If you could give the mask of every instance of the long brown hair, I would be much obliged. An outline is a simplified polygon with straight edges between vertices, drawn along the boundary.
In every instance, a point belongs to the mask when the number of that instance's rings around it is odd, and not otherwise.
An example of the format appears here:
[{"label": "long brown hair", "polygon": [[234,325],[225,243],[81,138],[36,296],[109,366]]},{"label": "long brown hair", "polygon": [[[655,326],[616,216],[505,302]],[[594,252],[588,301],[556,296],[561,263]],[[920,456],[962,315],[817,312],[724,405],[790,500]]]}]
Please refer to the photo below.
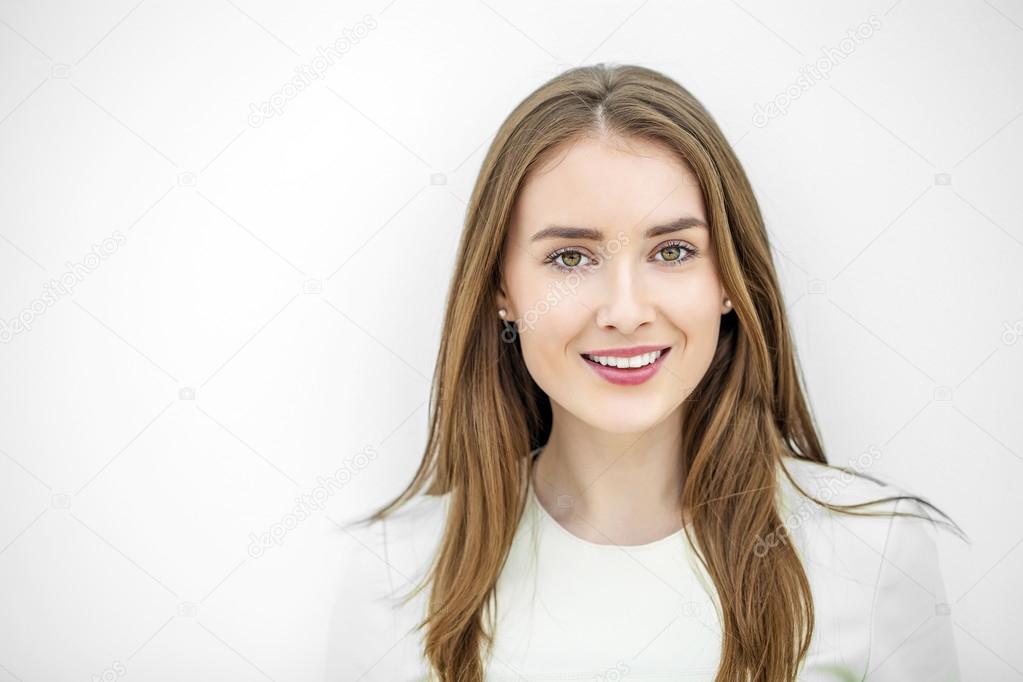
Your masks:
[{"label": "long brown hair", "polygon": [[[685,534],[714,583],[721,607],[723,638],[718,680],[792,681],[810,644],[815,616],[809,583],[793,544],[783,541],[767,554],[756,550],[761,537],[788,538],[787,528],[776,505],[777,465],[783,454],[827,464],[806,398],[760,210],[743,168],[711,116],[691,93],[660,72],[637,66],[601,64],[570,69],[542,85],[522,101],[501,125],[483,162],[468,208],[449,292],[431,394],[429,434],[423,458],[412,481],[400,495],[359,523],[382,520],[418,494],[449,495],[443,535],[429,572],[407,599],[430,586],[427,614],[416,630],[425,629],[425,654],[436,676],[445,682],[483,680],[482,645],[493,646],[493,624],[483,625],[486,611],[491,617],[495,588],[525,506],[531,451],[545,444],[551,429],[550,401],[528,374],[517,339],[504,343],[495,303],[510,215],[522,180],[559,145],[593,132],[658,141],[685,160],[699,179],[724,287],[734,304],[734,314],[722,315],[719,344],[710,367],[684,406],[682,449],[687,474],[681,495],[682,509],[689,511]],[[879,514],[888,512],[855,511],[865,505],[912,497],[899,495],[856,505],[821,504],[846,513]]]}]

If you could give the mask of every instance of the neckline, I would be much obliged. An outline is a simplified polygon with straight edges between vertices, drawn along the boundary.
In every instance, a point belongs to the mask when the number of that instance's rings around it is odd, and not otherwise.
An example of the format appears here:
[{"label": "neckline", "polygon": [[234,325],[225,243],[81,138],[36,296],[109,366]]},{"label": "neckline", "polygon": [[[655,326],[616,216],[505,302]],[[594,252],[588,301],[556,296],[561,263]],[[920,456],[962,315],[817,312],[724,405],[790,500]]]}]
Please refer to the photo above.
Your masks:
[{"label": "neckline", "polygon": [[[559,533],[575,543],[599,551],[606,551],[624,550],[629,552],[634,551],[648,551],[680,541],[685,544],[685,528],[680,529],[668,535],[650,542],[636,545],[622,545],[610,543],[596,543],[578,536],[571,532],[549,513],[540,501],[535,492],[531,472],[527,479],[527,492],[530,503],[534,505],[542,519],[555,528]],[[533,465],[543,449],[543,445],[530,452]]]}]

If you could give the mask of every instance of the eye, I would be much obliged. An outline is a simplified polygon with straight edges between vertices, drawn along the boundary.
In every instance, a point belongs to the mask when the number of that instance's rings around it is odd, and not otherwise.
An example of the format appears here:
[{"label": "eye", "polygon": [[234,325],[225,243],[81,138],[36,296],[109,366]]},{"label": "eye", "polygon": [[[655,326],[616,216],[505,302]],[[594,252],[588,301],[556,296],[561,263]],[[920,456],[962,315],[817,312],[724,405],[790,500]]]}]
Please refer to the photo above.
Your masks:
[{"label": "eye", "polygon": [[[556,251],[547,256],[544,262],[562,271],[570,271],[584,267],[592,266],[594,263],[593,259],[579,250],[574,248],[565,248]],[[590,264],[582,264],[580,260],[585,258],[589,260]]]},{"label": "eye", "polygon": [[653,260],[659,260],[673,266],[684,264],[695,258],[699,253],[697,249],[688,243],[680,241],[670,241],[661,245],[656,254],[664,257],[662,258]]}]

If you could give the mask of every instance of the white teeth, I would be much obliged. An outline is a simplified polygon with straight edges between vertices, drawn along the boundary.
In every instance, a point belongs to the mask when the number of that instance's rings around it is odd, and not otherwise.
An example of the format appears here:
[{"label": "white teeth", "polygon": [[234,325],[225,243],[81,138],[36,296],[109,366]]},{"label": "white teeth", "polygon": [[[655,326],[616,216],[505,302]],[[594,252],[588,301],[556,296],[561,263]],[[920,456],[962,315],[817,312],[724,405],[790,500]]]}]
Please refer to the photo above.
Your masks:
[{"label": "white teeth", "polygon": [[658,359],[663,352],[659,350],[631,357],[598,356],[584,355],[589,359],[602,365],[623,368],[638,368],[650,364]]}]

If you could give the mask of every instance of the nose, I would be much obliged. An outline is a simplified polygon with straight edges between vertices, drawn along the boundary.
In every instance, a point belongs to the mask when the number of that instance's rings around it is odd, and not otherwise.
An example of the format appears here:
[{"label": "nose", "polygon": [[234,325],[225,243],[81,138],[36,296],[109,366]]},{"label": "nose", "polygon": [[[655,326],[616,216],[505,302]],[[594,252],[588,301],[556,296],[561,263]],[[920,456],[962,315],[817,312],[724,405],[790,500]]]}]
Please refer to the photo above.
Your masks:
[{"label": "nose", "polygon": [[650,300],[644,283],[641,278],[629,264],[623,262],[620,267],[612,268],[606,283],[606,292],[596,312],[596,322],[602,330],[617,331],[625,335],[631,334],[644,325],[652,323],[655,318],[655,308]]}]

